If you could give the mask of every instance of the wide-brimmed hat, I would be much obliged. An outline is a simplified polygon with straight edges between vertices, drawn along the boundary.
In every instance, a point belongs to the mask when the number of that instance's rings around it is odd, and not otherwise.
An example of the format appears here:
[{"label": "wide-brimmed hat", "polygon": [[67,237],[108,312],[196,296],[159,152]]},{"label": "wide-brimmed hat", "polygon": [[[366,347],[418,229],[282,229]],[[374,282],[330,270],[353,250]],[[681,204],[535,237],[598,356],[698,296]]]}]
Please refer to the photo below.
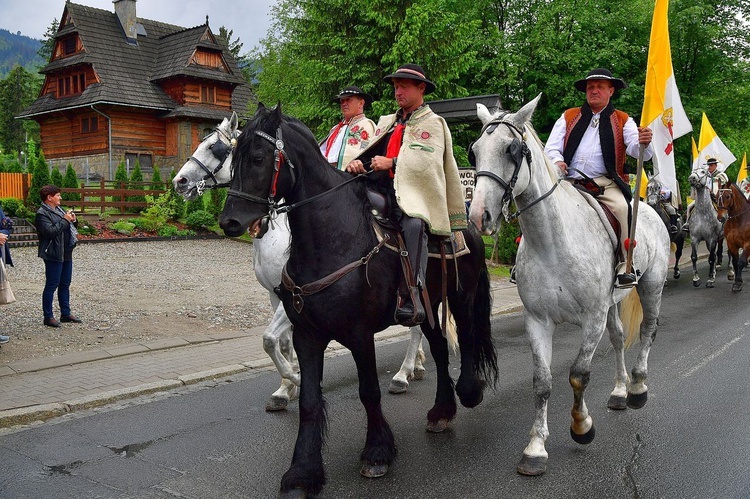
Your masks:
[{"label": "wide-brimmed hat", "polygon": [[352,85],[346,87],[337,95],[332,100],[339,103],[342,98],[357,96],[363,98],[365,102],[365,106],[369,106],[373,102],[373,98],[368,94],[363,91],[357,86]]},{"label": "wide-brimmed hat", "polygon": [[715,158],[708,158],[706,162],[707,165],[713,164],[717,164],[718,166],[718,160]]},{"label": "wide-brimmed hat", "polygon": [[425,72],[422,67],[416,64],[404,64],[398,68],[395,72],[384,77],[383,80],[392,85],[394,78],[411,79],[426,83],[425,95],[432,93],[435,89],[435,84],[428,79],[427,78]]},{"label": "wide-brimmed hat", "polygon": [[616,90],[627,88],[627,84],[621,79],[613,77],[612,73],[608,70],[604,68],[598,68],[590,71],[585,78],[579,80],[574,83],[574,87],[581,92],[586,92],[587,80],[610,80]]}]

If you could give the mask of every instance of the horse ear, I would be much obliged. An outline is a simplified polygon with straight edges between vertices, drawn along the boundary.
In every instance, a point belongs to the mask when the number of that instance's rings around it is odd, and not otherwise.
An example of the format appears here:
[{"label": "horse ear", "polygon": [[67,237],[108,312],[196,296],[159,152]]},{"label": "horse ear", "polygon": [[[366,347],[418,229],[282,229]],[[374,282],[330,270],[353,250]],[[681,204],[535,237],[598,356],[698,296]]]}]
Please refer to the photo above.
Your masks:
[{"label": "horse ear", "polygon": [[477,116],[483,125],[485,125],[492,120],[492,116],[486,106],[480,103],[477,103]]},{"label": "horse ear", "polygon": [[237,130],[238,126],[238,117],[237,112],[233,111],[229,121],[229,124],[231,132],[233,133]]},{"label": "horse ear", "polygon": [[522,125],[527,122],[530,122],[532,116],[543,93],[540,93],[531,101],[525,105],[514,115],[514,120],[518,126]]}]

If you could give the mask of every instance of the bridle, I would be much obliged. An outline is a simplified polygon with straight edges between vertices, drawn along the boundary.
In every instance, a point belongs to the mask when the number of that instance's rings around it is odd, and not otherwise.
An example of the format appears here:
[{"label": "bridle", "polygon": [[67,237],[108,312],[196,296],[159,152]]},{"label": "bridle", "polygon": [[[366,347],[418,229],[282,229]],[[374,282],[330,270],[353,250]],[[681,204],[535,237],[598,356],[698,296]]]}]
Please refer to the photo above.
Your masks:
[{"label": "bridle", "polygon": [[[717,206],[718,208],[727,210],[726,219],[730,219],[739,217],[743,215],[750,210],[750,206],[741,212],[734,215],[729,215],[729,210],[735,203],[735,197],[733,194],[731,187],[729,188],[719,189],[717,195]],[[729,197],[731,200],[731,204],[727,206],[724,205],[724,198],[722,194],[726,192],[729,193]]]},{"label": "bridle", "polygon": [[[356,176],[326,191],[293,204],[281,204],[276,200],[278,181],[283,165],[288,164],[291,177],[291,192],[296,191],[297,179],[295,173],[296,168],[285,151],[281,125],[277,129],[275,138],[261,130],[255,130],[254,134],[264,139],[274,145],[274,171],[269,192],[268,198],[264,198],[237,190],[229,189],[226,195],[244,199],[253,203],[262,205],[267,207],[271,218],[275,218],[277,214],[286,213],[292,210],[310,203],[341,188],[349,183],[367,175],[371,172]],[[242,174],[238,170],[238,176]]]},{"label": "bridle", "polygon": [[[508,181],[491,171],[487,170],[476,171],[475,178],[477,179],[483,176],[490,178],[499,184],[504,190],[502,201],[502,211],[507,222],[519,217],[525,211],[549,196],[556,188],[562,179],[557,181],[550,190],[524,207],[511,214],[509,212],[509,205],[512,198],[512,192],[517,182],[520,171],[525,160],[530,175],[532,155],[526,141],[525,132],[514,124],[503,119],[511,113],[505,112],[484,125],[480,133],[479,138],[486,132],[490,136],[500,124],[508,127],[513,135],[513,139],[507,150],[514,165],[513,173]],[[475,164],[475,160],[472,143],[469,148],[470,152],[469,157],[471,163]]]},{"label": "bridle", "polygon": [[[224,166],[236,144],[236,139],[240,132],[236,131],[230,136],[226,135],[221,129],[215,128],[213,133],[216,133],[218,137],[216,142],[209,146],[213,156],[220,163],[212,170],[192,154],[187,161],[194,161],[206,174],[196,185],[196,189],[199,195],[202,195],[206,190],[218,188],[228,187],[231,182],[219,183],[215,176]],[[221,140],[222,136],[227,139],[228,145]],[[214,184],[205,184],[210,179]]]}]

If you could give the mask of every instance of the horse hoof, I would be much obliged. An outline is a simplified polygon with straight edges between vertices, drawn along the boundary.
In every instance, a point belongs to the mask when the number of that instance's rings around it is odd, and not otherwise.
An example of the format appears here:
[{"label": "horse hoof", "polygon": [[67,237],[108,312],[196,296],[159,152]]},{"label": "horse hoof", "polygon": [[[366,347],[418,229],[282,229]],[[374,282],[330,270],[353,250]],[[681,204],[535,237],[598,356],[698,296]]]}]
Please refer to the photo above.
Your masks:
[{"label": "horse hoof", "polygon": [[570,430],[570,434],[573,440],[578,444],[585,445],[590,444],[594,440],[595,436],[595,428],[593,424],[587,433],[580,435],[575,433],[571,426]]},{"label": "horse hoof", "polygon": [[732,287],[732,292],[735,293],[740,292],[742,289],[742,283],[739,284],[735,283],[734,283]]},{"label": "horse hoof", "polygon": [[727,274],[727,278],[729,281],[733,281],[735,276],[734,274]]},{"label": "horse hoof", "polygon": [[421,369],[415,369],[413,373],[412,379],[417,381],[422,380],[424,379],[426,371],[427,370],[423,368]]},{"label": "horse hoof", "polygon": [[720,264],[716,264],[715,268],[718,272],[719,271],[722,269],[722,264],[718,263]]},{"label": "horse hoof", "polygon": [[673,278],[677,280],[678,279],[681,277],[681,273],[679,272],[674,272],[673,277]]},{"label": "horse hoof", "polygon": [[524,455],[517,466],[517,473],[528,476],[538,476],[544,474],[546,470],[547,457],[529,457]]},{"label": "horse hoof", "polygon": [[267,402],[265,406],[265,411],[270,412],[274,412],[281,411],[286,409],[288,404],[288,400],[281,397],[271,397]]},{"label": "horse hoof", "polygon": [[706,282],[706,288],[714,288],[714,281],[710,280]]},{"label": "horse hoof", "polygon": [[299,398],[300,388],[298,385],[295,385],[289,394],[290,398],[288,399],[291,401],[295,400]]},{"label": "horse hoof", "polygon": [[648,393],[647,391],[640,394],[635,394],[629,393],[627,397],[627,406],[632,409],[639,409],[645,406],[647,402],[648,397]]},{"label": "horse hoof", "polygon": [[388,392],[392,394],[398,394],[405,393],[407,390],[409,385],[408,382],[404,382],[400,380],[393,379],[389,385]]},{"label": "horse hoof", "polygon": [[377,464],[364,462],[360,471],[361,475],[367,478],[376,478],[384,476],[388,470],[388,464]]},{"label": "horse hoof", "polygon": [[622,396],[614,396],[614,395],[609,398],[607,405],[608,408],[614,410],[625,410],[627,407],[626,397]]},{"label": "horse hoof", "polygon": [[448,426],[449,421],[446,419],[440,419],[434,422],[428,422],[426,430],[431,433],[440,433],[446,430]]},{"label": "horse hoof", "polygon": [[693,283],[694,287],[699,287],[701,283],[700,279],[696,280],[694,280]]},{"label": "horse hoof", "polygon": [[303,499],[307,498],[307,492],[302,489],[297,488],[284,492],[280,492],[279,497],[281,499]]}]

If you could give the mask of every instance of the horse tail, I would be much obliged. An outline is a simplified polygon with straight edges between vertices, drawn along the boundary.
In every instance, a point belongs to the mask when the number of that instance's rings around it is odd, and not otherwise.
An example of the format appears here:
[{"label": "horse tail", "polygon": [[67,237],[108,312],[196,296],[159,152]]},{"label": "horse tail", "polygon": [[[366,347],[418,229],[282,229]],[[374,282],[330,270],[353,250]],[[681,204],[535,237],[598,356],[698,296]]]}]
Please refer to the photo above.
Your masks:
[{"label": "horse tail", "polygon": [[498,377],[497,352],[492,338],[491,323],[492,300],[489,275],[485,262],[482,260],[474,301],[474,358],[473,365],[475,372],[492,385],[496,385]]},{"label": "horse tail", "polygon": [[459,345],[458,341],[458,337],[455,319],[454,318],[447,300],[441,305],[446,307],[446,332],[447,340],[449,347],[453,352],[454,354],[457,353]]},{"label": "horse tail", "polygon": [[621,303],[620,313],[620,317],[623,325],[623,329],[625,337],[625,349],[629,348],[635,343],[639,333],[641,323],[643,319],[643,310],[639,295],[634,287],[626,296]]},{"label": "horse tail", "polygon": [[674,241],[670,241],[670,252],[674,253],[675,251],[676,253],[677,246],[675,242]]}]

